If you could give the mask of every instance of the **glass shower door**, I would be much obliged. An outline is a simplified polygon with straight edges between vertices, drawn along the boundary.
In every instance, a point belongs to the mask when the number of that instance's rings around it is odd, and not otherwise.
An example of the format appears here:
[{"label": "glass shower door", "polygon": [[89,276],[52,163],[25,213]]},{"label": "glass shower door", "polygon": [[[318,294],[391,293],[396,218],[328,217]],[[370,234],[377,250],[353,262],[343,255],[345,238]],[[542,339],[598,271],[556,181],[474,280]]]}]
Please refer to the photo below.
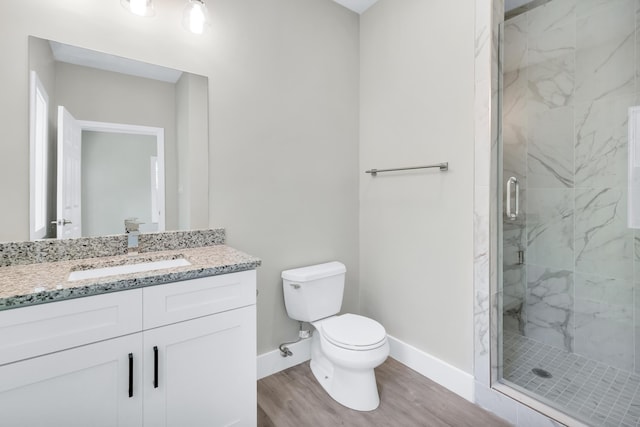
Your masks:
[{"label": "glass shower door", "polygon": [[629,169],[629,149],[640,142],[630,130],[637,126],[633,108],[640,105],[637,83],[640,42],[637,17],[639,2],[628,0],[590,1],[579,0],[553,0],[506,19],[503,29],[502,92],[502,174],[503,214],[500,222],[502,266],[501,361],[503,382],[592,426],[640,425],[640,234],[630,219],[635,214],[634,201],[640,191]]}]

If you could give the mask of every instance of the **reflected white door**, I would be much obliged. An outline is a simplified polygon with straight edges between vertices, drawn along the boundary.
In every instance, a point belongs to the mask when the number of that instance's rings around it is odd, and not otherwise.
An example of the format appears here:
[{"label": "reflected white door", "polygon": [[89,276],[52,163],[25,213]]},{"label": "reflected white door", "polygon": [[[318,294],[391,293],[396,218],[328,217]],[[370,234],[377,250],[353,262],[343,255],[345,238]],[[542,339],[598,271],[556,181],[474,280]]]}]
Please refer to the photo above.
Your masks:
[{"label": "reflected white door", "polygon": [[57,157],[57,239],[81,237],[81,127],[73,116],[62,106],[58,106],[58,134]]}]

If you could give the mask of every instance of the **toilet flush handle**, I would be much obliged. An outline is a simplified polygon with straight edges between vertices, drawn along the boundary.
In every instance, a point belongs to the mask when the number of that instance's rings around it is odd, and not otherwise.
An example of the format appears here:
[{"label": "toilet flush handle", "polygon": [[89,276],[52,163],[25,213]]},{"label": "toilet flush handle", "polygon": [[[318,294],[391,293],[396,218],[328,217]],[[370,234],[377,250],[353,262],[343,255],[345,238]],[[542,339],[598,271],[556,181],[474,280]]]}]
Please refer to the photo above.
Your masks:
[{"label": "toilet flush handle", "polygon": [[301,286],[301,285],[293,283],[292,283],[289,285],[295,289],[299,289]]}]

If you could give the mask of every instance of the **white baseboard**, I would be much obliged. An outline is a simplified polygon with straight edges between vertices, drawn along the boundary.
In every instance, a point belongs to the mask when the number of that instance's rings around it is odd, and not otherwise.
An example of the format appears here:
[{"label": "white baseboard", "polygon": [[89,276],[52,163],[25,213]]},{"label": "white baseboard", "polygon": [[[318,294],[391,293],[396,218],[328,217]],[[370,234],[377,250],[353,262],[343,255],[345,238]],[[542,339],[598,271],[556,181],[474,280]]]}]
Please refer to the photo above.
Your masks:
[{"label": "white baseboard", "polygon": [[474,376],[455,367],[410,345],[391,336],[388,336],[390,347],[390,356],[410,368],[471,402],[474,402]]},{"label": "white baseboard", "polygon": [[257,374],[258,380],[281,371],[297,365],[311,359],[311,339],[306,339],[297,343],[288,345],[288,347],[293,354],[292,356],[286,357],[282,357],[278,349],[258,355],[257,360]]},{"label": "white baseboard", "polygon": [[[472,375],[391,336],[388,336],[390,347],[390,356],[410,368],[471,402],[474,402],[474,379]],[[294,355],[285,358],[280,355],[280,351],[276,350],[262,354],[257,357],[257,369],[258,379],[260,379],[297,365],[311,359],[311,340],[307,339],[288,346]]]}]

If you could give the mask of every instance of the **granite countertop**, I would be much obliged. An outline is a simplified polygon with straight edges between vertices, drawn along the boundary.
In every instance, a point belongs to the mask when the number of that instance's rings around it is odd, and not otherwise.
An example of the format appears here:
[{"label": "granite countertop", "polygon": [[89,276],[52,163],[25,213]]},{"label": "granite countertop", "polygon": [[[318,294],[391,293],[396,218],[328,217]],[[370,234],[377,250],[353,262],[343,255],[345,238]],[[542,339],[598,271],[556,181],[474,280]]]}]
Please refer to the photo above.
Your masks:
[{"label": "granite countertop", "polygon": [[[243,253],[223,244],[143,253],[136,255],[122,255],[8,266],[0,267],[0,310],[4,310],[32,305],[137,288],[184,280],[254,269],[260,265],[260,259]],[[101,278],[68,281],[70,271],[83,270],[152,261],[168,260],[184,257],[191,265],[151,271],[110,276]]]}]

